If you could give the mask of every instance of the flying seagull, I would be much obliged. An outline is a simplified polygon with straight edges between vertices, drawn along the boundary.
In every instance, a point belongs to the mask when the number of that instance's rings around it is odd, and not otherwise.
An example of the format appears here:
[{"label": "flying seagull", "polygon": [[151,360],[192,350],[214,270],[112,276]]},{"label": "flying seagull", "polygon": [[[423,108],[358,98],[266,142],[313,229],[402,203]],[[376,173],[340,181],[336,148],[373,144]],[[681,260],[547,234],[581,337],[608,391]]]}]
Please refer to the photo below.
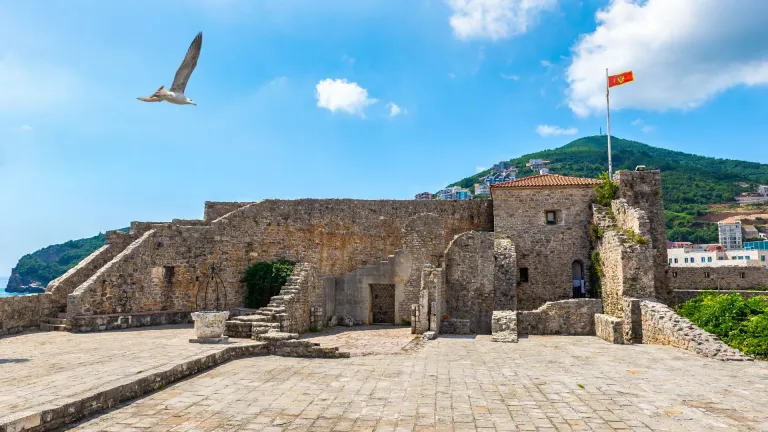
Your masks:
[{"label": "flying seagull", "polygon": [[170,90],[166,90],[165,86],[161,86],[155,93],[147,97],[137,97],[138,100],[146,102],[157,102],[166,101],[174,104],[183,105],[185,104],[198,105],[185,96],[184,92],[188,81],[197,64],[202,44],[202,31],[196,35],[189,48],[181,65],[176,73],[172,84]]}]

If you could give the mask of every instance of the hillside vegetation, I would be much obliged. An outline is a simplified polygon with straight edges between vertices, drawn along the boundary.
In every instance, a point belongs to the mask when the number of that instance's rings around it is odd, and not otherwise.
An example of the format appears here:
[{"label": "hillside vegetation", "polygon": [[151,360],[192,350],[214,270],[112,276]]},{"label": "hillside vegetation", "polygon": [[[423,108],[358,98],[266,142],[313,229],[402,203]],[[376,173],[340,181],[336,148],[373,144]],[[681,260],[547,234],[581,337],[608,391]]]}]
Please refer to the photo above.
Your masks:
[{"label": "hillside vegetation", "polygon": [[[76,265],[83,259],[101,247],[105,244],[105,234],[100,233],[94,237],[76,240],[71,240],[61,244],[48,246],[33,253],[22,256],[12,271],[8,284],[8,291],[16,290],[23,286],[27,286],[36,283],[44,287],[52,280],[58,277]],[[121,230],[127,231],[128,227]]]},{"label": "hillside vegetation", "polygon": [[[644,165],[649,169],[660,169],[662,178],[667,234],[669,240],[714,243],[718,241],[716,223],[698,222],[694,219],[709,212],[707,205],[734,202],[734,197],[743,192],[753,191],[756,184],[768,184],[768,164],[706,157],[654,147],[638,142],[611,137],[614,170],[624,169],[632,170],[639,165]],[[607,136],[591,136],[578,139],[560,148],[523,155],[509,161],[519,169],[518,178],[536,174],[524,165],[531,159],[549,160],[551,173],[573,176],[597,178],[607,168]],[[491,171],[487,170],[473,176],[465,178],[451,185],[470,188]],[[735,183],[749,184],[747,188]]]}]

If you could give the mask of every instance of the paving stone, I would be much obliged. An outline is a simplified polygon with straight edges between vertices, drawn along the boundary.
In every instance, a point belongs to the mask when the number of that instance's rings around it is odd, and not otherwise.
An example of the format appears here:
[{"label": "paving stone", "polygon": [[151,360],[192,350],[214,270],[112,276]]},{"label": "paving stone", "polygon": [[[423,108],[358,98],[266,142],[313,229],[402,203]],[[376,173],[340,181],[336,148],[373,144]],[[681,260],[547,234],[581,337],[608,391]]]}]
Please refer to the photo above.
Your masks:
[{"label": "paving stone", "polygon": [[595,337],[530,336],[514,344],[492,343],[490,335],[470,338],[441,337],[414,351],[402,350],[414,339],[407,328],[379,327],[308,335],[307,340],[322,339],[359,354],[348,359],[312,359],[265,356],[236,360],[207,371],[107,413],[71,427],[75,430],[271,430],[342,431],[365,430],[400,431],[431,430],[557,430],[590,431],[633,430],[763,430],[768,422],[767,362],[724,363],[671,347],[611,345]]}]

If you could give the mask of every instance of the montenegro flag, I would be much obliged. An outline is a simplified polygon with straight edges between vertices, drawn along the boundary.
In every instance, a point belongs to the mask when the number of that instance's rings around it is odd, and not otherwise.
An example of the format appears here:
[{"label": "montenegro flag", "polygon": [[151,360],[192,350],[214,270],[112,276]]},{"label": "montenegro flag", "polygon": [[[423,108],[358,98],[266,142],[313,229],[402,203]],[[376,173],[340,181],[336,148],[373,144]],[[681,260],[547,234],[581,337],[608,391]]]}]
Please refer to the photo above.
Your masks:
[{"label": "montenegro flag", "polygon": [[613,75],[608,77],[608,88],[624,84],[630,82],[634,80],[633,71],[629,71],[617,75]]}]

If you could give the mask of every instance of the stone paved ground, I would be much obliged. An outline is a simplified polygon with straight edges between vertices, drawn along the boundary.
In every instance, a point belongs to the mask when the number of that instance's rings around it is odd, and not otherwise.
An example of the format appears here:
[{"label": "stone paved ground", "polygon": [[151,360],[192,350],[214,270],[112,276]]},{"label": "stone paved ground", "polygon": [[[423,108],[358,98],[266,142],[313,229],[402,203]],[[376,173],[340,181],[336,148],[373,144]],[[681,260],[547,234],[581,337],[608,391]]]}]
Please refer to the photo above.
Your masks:
[{"label": "stone paved ground", "polygon": [[420,336],[412,335],[410,327],[398,327],[369,325],[371,326],[347,327],[335,327],[319,333],[306,333],[302,338],[318,343],[325,347],[339,347],[340,351],[349,352],[351,356],[357,356],[377,354],[399,354],[421,346]]},{"label": "stone paved ground", "polygon": [[[372,355],[340,359],[311,359],[264,357],[238,359],[74,427],[81,431],[219,431],[238,430],[357,431],[430,430],[451,431],[573,430],[577,431],[628,430],[645,431],[768,430],[768,364],[764,362],[724,363],[666,346],[615,346],[593,337],[529,337],[516,344],[492,343],[489,337],[444,337],[426,343],[423,348],[398,355]],[[394,333],[401,329],[382,329]]]},{"label": "stone paved ground", "polygon": [[[35,332],[0,338],[0,419],[18,412],[50,408],[107,388],[127,378],[139,378],[159,368],[182,363],[188,359],[205,355],[224,349],[226,345],[210,345],[192,344],[187,341],[195,335],[191,325],[171,326],[108,332],[77,334],[65,332]],[[239,343],[251,343],[245,339]]]}]

